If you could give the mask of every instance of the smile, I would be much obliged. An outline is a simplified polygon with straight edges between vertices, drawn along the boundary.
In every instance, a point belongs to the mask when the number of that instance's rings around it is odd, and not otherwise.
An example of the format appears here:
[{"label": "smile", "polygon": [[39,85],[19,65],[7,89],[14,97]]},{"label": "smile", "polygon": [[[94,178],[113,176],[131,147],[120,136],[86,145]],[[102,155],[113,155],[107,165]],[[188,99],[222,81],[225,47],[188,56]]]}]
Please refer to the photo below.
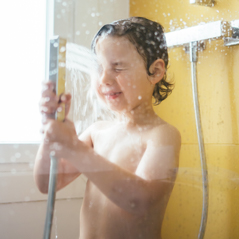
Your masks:
[{"label": "smile", "polygon": [[113,93],[106,93],[104,94],[107,99],[109,99],[109,100],[118,98],[122,93],[123,92],[115,92]]}]

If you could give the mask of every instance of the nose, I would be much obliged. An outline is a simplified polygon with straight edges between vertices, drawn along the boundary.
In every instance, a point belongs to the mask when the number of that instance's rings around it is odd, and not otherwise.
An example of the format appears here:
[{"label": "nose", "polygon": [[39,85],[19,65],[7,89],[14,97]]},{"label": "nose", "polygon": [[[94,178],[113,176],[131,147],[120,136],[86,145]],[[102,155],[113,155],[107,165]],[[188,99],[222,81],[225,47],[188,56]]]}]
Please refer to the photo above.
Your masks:
[{"label": "nose", "polygon": [[110,70],[105,69],[101,71],[100,78],[100,84],[105,85],[112,85],[114,82],[114,78],[113,74],[111,74]]}]

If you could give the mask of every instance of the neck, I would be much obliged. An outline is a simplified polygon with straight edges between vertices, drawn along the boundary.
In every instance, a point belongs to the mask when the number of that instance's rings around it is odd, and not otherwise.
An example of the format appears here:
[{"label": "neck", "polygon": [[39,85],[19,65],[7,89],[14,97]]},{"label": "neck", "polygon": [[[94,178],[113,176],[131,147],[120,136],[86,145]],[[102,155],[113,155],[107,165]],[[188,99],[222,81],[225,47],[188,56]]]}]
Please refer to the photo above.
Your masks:
[{"label": "neck", "polygon": [[151,102],[146,104],[142,104],[134,108],[129,111],[126,111],[118,113],[117,117],[119,121],[125,124],[129,127],[140,126],[141,126],[154,123],[155,120],[158,120],[158,117],[154,111],[151,103]]}]

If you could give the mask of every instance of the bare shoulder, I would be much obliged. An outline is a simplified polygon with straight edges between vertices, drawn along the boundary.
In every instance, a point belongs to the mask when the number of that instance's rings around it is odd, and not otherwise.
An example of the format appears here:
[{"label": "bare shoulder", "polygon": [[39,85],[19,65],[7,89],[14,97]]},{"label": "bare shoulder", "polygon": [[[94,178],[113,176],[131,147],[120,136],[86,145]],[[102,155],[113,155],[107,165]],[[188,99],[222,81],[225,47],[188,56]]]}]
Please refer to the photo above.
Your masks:
[{"label": "bare shoulder", "polygon": [[179,146],[180,148],[181,142],[181,135],[178,129],[170,124],[164,121],[163,123],[159,123],[154,126],[150,131],[150,137],[155,144],[160,145],[172,145]]}]

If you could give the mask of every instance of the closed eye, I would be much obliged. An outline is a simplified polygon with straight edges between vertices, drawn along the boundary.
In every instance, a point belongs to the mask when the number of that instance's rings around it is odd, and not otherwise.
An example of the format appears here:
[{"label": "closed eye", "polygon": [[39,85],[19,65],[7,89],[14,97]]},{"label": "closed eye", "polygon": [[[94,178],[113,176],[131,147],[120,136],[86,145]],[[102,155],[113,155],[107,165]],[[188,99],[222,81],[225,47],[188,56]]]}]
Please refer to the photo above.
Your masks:
[{"label": "closed eye", "polygon": [[115,69],[116,72],[119,72],[123,70],[124,69]]},{"label": "closed eye", "polygon": [[128,69],[120,68],[115,68],[116,73],[117,72],[121,72],[126,70]]}]

